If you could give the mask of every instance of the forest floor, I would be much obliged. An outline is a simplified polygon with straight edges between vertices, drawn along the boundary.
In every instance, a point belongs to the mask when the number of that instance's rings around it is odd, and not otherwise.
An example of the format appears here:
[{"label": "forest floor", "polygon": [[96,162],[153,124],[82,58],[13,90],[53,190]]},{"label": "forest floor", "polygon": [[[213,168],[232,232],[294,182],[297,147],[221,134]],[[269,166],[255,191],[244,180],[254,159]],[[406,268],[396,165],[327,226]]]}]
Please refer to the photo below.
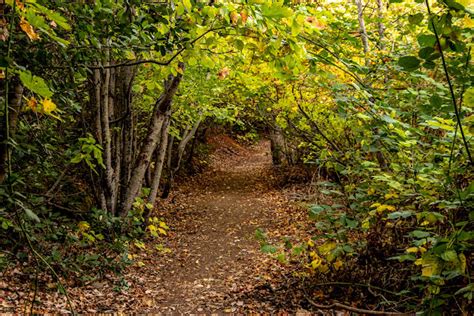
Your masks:
[{"label": "forest floor", "polygon": [[[123,276],[121,287],[117,288],[117,279],[95,282],[84,286],[68,288],[68,293],[78,313],[102,312],[177,313],[181,314],[198,313],[247,313],[251,312],[284,313],[307,313],[310,308],[302,293],[298,278],[293,276],[291,266],[281,264],[269,254],[262,253],[255,232],[258,227],[267,233],[269,240],[282,243],[284,236],[305,238],[308,222],[306,209],[289,200],[288,195],[276,185],[278,181],[271,164],[270,146],[268,141],[262,141],[253,146],[243,147],[224,135],[212,139],[216,147],[211,156],[211,162],[205,171],[178,184],[172,196],[160,206],[157,216],[162,217],[170,228],[167,237],[147,241],[145,249],[136,252],[135,262]],[[64,311],[68,308],[62,296],[53,290],[48,293],[39,293],[37,310],[51,312]]]}]

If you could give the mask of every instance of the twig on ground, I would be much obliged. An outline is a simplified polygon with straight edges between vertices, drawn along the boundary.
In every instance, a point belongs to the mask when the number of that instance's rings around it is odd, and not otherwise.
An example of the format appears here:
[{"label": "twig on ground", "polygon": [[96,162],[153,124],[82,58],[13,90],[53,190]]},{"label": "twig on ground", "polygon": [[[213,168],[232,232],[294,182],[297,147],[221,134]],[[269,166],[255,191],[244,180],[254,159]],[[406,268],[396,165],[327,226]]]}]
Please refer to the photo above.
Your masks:
[{"label": "twig on ground", "polygon": [[315,302],[306,295],[305,294],[305,299],[312,305],[317,308],[325,310],[336,309],[341,309],[361,314],[376,315],[390,315],[397,316],[414,315],[416,314],[411,312],[409,313],[388,312],[382,311],[377,311],[358,308],[357,308],[350,306],[337,302],[333,303],[330,305],[325,305],[319,304]]}]

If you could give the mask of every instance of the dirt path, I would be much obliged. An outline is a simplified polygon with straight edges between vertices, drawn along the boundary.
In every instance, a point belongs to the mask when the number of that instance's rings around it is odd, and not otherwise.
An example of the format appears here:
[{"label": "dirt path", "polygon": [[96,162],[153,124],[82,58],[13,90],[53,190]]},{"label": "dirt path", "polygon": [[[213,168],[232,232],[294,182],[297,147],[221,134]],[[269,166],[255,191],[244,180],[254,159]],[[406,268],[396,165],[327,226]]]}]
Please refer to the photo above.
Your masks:
[{"label": "dirt path", "polygon": [[219,148],[214,155],[212,165],[207,171],[183,185],[174,199],[175,203],[169,206],[169,211],[165,212],[167,222],[172,230],[168,242],[171,253],[153,264],[153,269],[147,268],[147,278],[153,271],[157,287],[145,289],[146,310],[152,312],[174,312],[178,313],[203,312],[296,311],[294,306],[288,306],[291,297],[283,298],[276,295],[273,277],[285,271],[274,259],[261,252],[254,233],[257,228],[264,228],[270,236],[279,237],[281,229],[290,224],[292,213],[297,211],[290,207],[282,194],[273,188],[273,178],[268,141],[263,141],[247,150],[236,145]]}]

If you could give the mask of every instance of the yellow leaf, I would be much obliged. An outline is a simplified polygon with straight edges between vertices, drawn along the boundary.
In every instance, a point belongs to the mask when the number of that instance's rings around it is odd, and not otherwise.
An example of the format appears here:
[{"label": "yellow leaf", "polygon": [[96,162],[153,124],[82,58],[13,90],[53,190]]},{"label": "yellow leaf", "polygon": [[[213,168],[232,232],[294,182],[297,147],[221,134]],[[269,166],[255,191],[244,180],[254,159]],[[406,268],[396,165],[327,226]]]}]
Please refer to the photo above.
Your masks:
[{"label": "yellow leaf", "polygon": [[147,226],[149,227],[148,228],[152,236],[157,237],[158,237],[157,230],[156,226],[152,224]]},{"label": "yellow leaf", "polygon": [[321,265],[319,266],[319,270],[321,273],[325,273],[329,271],[329,269],[328,265]]},{"label": "yellow leaf", "polygon": [[467,262],[466,260],[466,256],[462,253],[458,255],[459,260],[461,265],[460,264],[460,269],[462,273],[465,273],[466,269]]},{"label": "yellow leaf", "polygon": [[418,251],[418,247],[409,247],[411,248],[407,248],[406,251],[408,253],[417,253]]},{"label": "yellow leaf", "polygon": [[165,231],[164,229],[160,227],[159,229],[158,227],[158,230],[161,234],[166,235],[167,235],[166,229]]},{"label": "yellow leaf", "polygon": [[379,204],[376,210],[378,214],[382,213],[386,210],[393,211],[395,211],[396,208],[394,206],[390,205],[375,203],[378,204]]},{"label": "yellow leaf", "polygon": [[234,11],[230,13],[230,18],[232,22],[232,24],[236,25],[240,17],[240,15],[236,12]]},{"label": "yellow leaf", "polygon": [[135,239],[134,244],[137,248],[144,249],[146,249],[146,244],[145,246],[144,242],[137,240],[136,241]]},{"label": "yellow leaf", "polygon": [[160,227],[164,229],[169,230],[169,228],[166,224],[165,222],[161,221],[159,224]]},{"label": "yellow leaf", "polygon": [[336,248],[337,245],[336,242],[329,241],[318,247],[319,252],[324,255],[328,254],[331,251]]},{"label": "yellow leaf", "polygon": [[308,240],[307,244],[309,245],[307,246],[314,247],[315,244],[314,244],[313,240],[309,239],[311,240]]},{"label": "yellow leaf", "polygon": [[128,60],[132,60],[136,59],[135,53],[132,51],[129,50],[125,51],[125,56]]},{"label": "yellow leaf", "polygon": [[57,107],[55,103],[54,103],[49,99],[43,99],[42,102],[43,112],[47,114],[50,114],[57,109]]},{"label": "yellow leaf", "polygon": [[24,18],[25,17],[21,17],[20,24],[20,28],[26,33],[30,40],[37,40],[40,38],[33,28]]},{"label": "yellow leaf", "polygon": [[87,222],[85,221],[81,221],[78,223],[78,227],[79,231],[84,232],[89,230],[90,226],[91,225]]},{"label": "yellow leaf", "polygon": [[368,219],[366,221],[365,219],[362,223],[361,227],[364,229],[369,229],[370,227],[370,223]]},{"label": "yellow leaf", "polygon": [[438,264],[436,259],[431,257],[427,257],[429,258],[423,258],[422,261],[422,276],[429,277],[437,273],[438,268]]},{"label": "yellow leaf", "polygon": [[393,198],[398,198],[398,194],[394,193],[389,193],[385,194],[384,198],[387,200]]},{"label": "yellow leaf", "polygon": [[143,261],[138,261],[137,264],[140,268],[141,267],[145,266],[145,263],[141,262]]},{"label": "yellow leaf", "polygon": [[430,265],[423,265],[422,270],[422,276],[429,277],[431,277],[433,275],[434,271],[433,267]]},{"label": "yellow leaf", "polygon": [[322,261],[321,259],[316,259],[311,262],[311,267],[314,269],[318,268],[321,265]]}]

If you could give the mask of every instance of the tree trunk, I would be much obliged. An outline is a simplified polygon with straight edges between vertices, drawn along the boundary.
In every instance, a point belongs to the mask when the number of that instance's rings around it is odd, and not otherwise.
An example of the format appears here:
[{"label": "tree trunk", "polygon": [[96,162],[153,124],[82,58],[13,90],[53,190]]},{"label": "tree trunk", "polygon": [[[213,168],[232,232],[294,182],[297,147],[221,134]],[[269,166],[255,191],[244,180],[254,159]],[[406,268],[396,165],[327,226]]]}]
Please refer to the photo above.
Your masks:
[{"label": "tree trunk", "polygon": [[384,49],[385,46],[383,42],[384,37],[384,33],[385,27],[383,23],[383,4],[382,0],[377,0],[377,10],[378,24],[379,42],[380,42],[379,45],[380,49]]},{"label": "tree trunk", "polygon": [[22,98],[24,89],[18,78],[13,78],[10,83],[14,87],[9,91],[8,100],[8,123],[6,120],[7,116],[6,113],[0,125],[0,185],[5,180],[8,173],[8,166],[11,161],[11,154],[12,150],[9,144],[10,138],[14,136],[16,131],[21,105]]},{"label": "tree trunk", "polygon": [[168,142],[170,119],[171,112],[168,112],[162,128],[161,135],[160,144],[157,150],[158,156],[156,161],[152,179],[151,189],[150,194],[148,198],[148,203],[154,204],[158,193],[162,172],[167,150]]},{"label": "tree trunk", "polygon": [[271,127],[270,134],[271,153],[272,157],[272,161],[273,165],[278,166],[282,164],[283,158],[282,160],[283,141],[281,133],[281,128],[277,127]]},{"label": "tree trunk", "polygon": [[103,184],[105,188],[105,195],[107,210],[113,214],[115,213],[113,200],[112,202],[113,190],[113,184],[114,170],[112,166],[112,140],[110,128],[109,100],[109,93],[111,77],[111,73],[110,68],[105,68],[103,75],[103,84],[101,88],[101,119],[102,129],[103,151],[103,155],[105,167],[103,180]]},{"label": "tree trunk", "polygon": [[[364,7],[363,6],[362,0],[355,0],[356,2],[358,14],[359,30],[360,33],[363,46],[364,54],[365,52],[366,56],[369,50],[368,37],[367,33],[364,19],[363,14]],[[366,58],[366,64],[368,64],[368,60]]]},{"label": "tree trunk", "polygon": [[174,180],[173,178],[174,174],[172,172],[172,163],[173,153],[174,137],[172,134],[168,141],[167,156],[167,168],[169,173],[167,181],[164,186],[163,191],[161,195],[162,200],[163,199],[167,198],[170,192],[171,188],[171,184]]},{"label": "tree trunk", "polygon": [[120,215],[124,215],[131,207],[135,198],[137,195],[140,188],[147,168],[150,162],[152,155],[156,148],[158,141],[158,136],[162,128],[167,113],[171,106],[172,101],[183,75],[179,74],[176,76],[170,76],[167,81],[166,79],[164,92],[157,101],[154,108],[153,114],[148,127],[149,131],[143,142],[139,153],[135,161],[130,181],[127,186],[120,210]]},{"label": "tree trunk", "polygon": [[201,116],[194,124],[191,129],[187,129],[187,131],[183,136],[178,146],[178,150],[176,163],[175,167],[172,174],[176,174],[179,170],[181,166],[181,163],[184,152],[186,147],[189,142],[195,135],[198,129],[201,122]]}]

